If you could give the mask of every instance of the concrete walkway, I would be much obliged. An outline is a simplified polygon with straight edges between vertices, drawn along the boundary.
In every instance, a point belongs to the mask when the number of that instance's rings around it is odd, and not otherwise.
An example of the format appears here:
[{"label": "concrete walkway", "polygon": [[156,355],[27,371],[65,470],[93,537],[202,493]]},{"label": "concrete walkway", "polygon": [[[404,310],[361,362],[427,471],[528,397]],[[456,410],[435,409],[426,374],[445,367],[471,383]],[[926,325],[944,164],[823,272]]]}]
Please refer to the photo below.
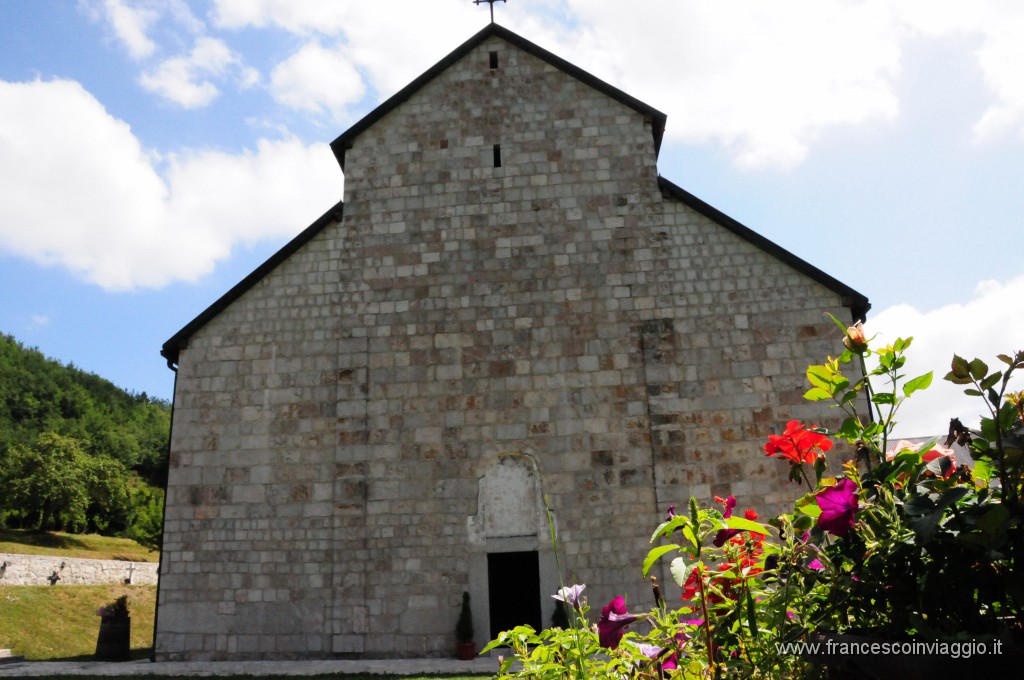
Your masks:
[{"label": "concrete walkway", "polygon": [[269,675],[308,676],[343,673],[364,673],[405,675],[428,674],[495,674],[499,663],[496,657],[478,658],[471,661],[448,659],[340,660],[199,662],[166,662],[154,663],[147,661],[114,662],[74,661],[45,662],[39,661],[21,661],[0,664],[0,677],[34,677],[64,675],[113,676],[145,676],[150,675],[203,677],[233,675],[265,676]]}]

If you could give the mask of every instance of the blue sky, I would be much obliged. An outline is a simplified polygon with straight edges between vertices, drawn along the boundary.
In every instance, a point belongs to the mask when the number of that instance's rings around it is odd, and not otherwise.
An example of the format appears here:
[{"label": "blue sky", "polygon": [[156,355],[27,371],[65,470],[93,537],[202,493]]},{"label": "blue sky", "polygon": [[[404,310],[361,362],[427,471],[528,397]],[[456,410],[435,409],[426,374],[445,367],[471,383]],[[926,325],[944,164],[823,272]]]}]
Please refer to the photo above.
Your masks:
[{"label": "blue sky", "polygon": [[[128,389],[170,399],[174,380],[158,353],[163,342],[342,196],[343,178],[326,144],[486,24],[488,10],[467,0],[365,2],[305,0],[89,0],[58,2],[0,1],[0,296],[0,330],[53,357],[101,375]],[[915,335],[911,372],[946,372],[952,352],[985,358],[1024,347],[1024,267],[1017,226],[1024,204],[1024,5],[996,0],[803,0],[664,3],[653,0],[510,0],[495,7],[497,21],[669,115],[659,166],[662,175],[868,296],[873,305],[867,329],[885,340]],[[978,408],[945,384],[934,387],[904,414],[908,436],[939,430],[952,414],[969,418]]]}]

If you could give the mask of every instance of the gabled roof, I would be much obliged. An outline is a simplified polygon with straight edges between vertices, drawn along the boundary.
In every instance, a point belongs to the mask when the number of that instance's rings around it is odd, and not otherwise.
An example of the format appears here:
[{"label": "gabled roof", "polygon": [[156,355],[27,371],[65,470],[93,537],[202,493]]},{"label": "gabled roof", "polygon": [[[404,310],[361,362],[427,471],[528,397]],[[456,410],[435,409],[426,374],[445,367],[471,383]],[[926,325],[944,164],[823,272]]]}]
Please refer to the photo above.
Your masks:
[{"label": "gabled roof", "polygon": [[637,111],[651,121],[656,156],[660,150],[667,115],[659,111],[498,24],[492,23],[480,31],[397,93],[377,107],[334,140],[330,145],[342,169],[345,165],[345,154],[359,135],[412,96],[428,83],[487,39],[493,36],[499,37],[609,97]]},{"label": "gabled roof", "polygon": [[167,360],[168,367],[173,369],[178,362],[180,350],[186,347],[189,339],[192,335],[252,287],[326,227],[342,218],[344,204],[340,201],[331,208],[217,300],[163,344],[160,354]]},{"label": "gabled roof", "polygon": [[[651,122],[656,154],[660,147],[665,127],[666,115],[497,24],[490,24],[385,102],[368,114],[331,143],[332,150],[344,171],[345,153],[359,135],[414,94],[427,83],[489,37],[497,36],[542,60],[611,98],[639,112]],[[871,306],[865,296],[837,280],[660,176],[658,182],[663,195],[679,201],[840,295],[844,304],[850,308],[854,320],[862,320]],[[171,369],[178,362],[180,350],[186,347],[190,337],[330,224],[341,220],[344,204],[339,201],[320,217],[164,343],[160,352]]]},{"label": "gabled roof", "polygon": [[798,271],[802,273],[841,296],[842,304],[850,308],[854,321],[864,321],[871,306],[867,297],[761,235],[666,179],[659,176],[658,181],[660,190],[664,196],[677,200]]}]

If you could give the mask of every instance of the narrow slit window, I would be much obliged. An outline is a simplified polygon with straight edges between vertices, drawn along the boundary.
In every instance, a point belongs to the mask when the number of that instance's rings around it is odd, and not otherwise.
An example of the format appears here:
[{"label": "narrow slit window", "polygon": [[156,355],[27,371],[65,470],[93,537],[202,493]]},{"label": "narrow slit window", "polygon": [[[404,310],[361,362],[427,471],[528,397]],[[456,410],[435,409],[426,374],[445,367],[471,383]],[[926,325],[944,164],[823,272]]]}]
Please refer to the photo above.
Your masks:
[{"label": "narrow slit window", "polygon": [[493,147],[493,163],[494,167],[498,168],[502,167],[501,150],[500,144],[495,144]]},{"label": "narrow slit window", "polygon": [[489,63],[490,69],[498,69],[498,51],[489,51]]}]

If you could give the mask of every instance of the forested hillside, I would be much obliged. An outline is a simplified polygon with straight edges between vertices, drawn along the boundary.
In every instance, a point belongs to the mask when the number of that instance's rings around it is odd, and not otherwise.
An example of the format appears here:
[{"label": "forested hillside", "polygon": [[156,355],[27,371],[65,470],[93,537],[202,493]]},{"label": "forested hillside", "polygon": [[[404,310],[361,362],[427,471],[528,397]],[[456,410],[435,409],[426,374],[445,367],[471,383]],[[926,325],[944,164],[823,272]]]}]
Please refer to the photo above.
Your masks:
[{"label": "forested hillside", "polygon": [[0,334],[0,490],[0,525],[27,529],[56,529],[74,532],[92,531],[126,535],[152,545],[157,541],[162,506],[170,406],[168,402],[126,392],[101,377],[49,359],[34,349],[27,348],[10,336]]}]

